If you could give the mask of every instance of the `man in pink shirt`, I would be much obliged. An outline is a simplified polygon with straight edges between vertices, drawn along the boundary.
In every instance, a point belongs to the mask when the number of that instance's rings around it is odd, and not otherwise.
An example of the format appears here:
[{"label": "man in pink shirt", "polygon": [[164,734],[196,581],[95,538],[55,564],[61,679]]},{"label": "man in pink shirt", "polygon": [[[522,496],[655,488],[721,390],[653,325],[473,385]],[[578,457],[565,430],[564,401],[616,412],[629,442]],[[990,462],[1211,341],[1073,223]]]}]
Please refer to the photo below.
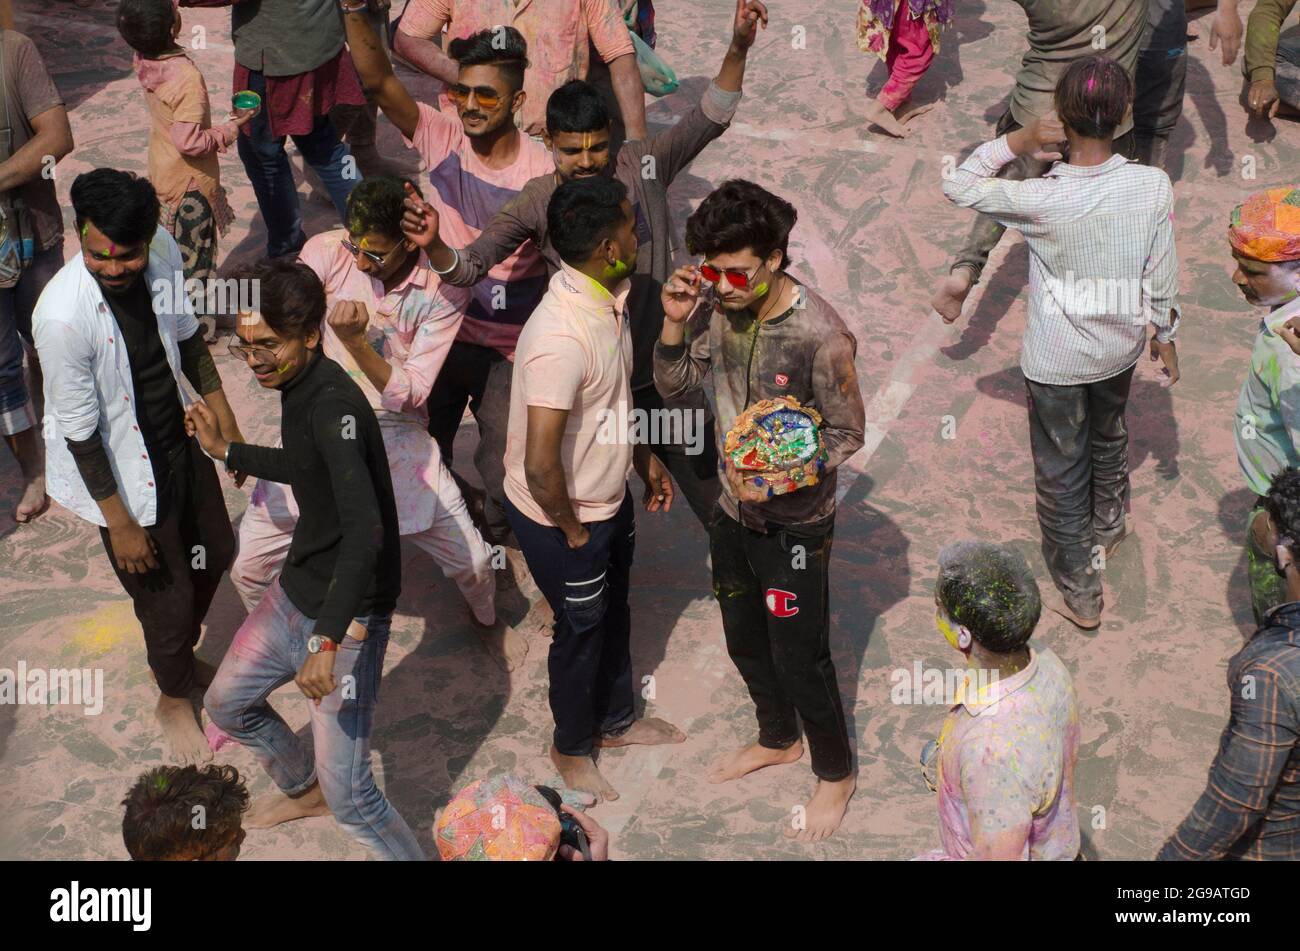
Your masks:
[{"label": "man in pink shirt", "polygon": [[937,780],[925,779],[938,793],[942,848],[920,857],[933,860],[1074,860],[1079,854],[1080,836],[1074,791],[1074,775],[1079,737],[1078,711],[1071,675],[1051,649],[1033,650],[1028,642],[1041,614],[1041,600],[1034,576],[1020,554],[1004,546],[972,541],[949,546],[940,553],[936,595],[936,625],[951,647],[965,655],[968,672],[939,736],[922,755],[923,769],[937,768]]},{"label": "man in pink shirt", "polygon": [[[403,180],[380,176],[360,183],[348,198],[347,228],[313,236],[301,250],[299,260],[313,270],[324,285],[330,310],[322,330],[323,351],[355,380],[377,414],[392,475],[400,532],[425,552],[454,580],[469,605],[475,625],[495,659],[510,671],[522,660],[528,648],[524,638],[496,621],[492,551],[474,526],[457,485],[442,462],[437,444],[428,438],[425,403],[463,318],[468,292],[440,283],[423,254],[400,228],[405,193]],[[260,480],[240,526],[239,552],[230,575],[250,612],[277,576],[287,556],[298,513],[289,486]]]},{"label": "man in pink shirt", "polygon": [[616,790],[601,776],[592,758],[594,748],[683,742],[684,733],[660,718],[635,719],[630,646],[629,577],[635,541],[634,507],[626,480],[633,463],[648,487],[644,500],[647,511],[668,511],[674,494],[668,471],[641,440],[634,445],[626,423],[632,403],[630,384],[632,345],[626,304],[638,243],[626,186],[614,178],[596,177],[559,186],[548,207],[548,231],[563,263],[521,335],[516,354],[505,465],[506,512],[533,577],[555,613],[554,632],[548,660],[549,698],[556,725],[550,755],[567,787],[588,792],[603,800],[619,798]]},{"label": "man in pink shirt", "polygon": [[[534,177],[552,172],[553,160],[543,145],[522,134],[514,121],[529,99],[524,87],[529,60],[525,40],[515,29],[487,30],[449,44],[459,64],[452,90],[459,112],[458,117],[415,101],[395,74],[379,37],[363,12],[344,15],[352,56],[365,89],[419,155],[432,187],[428,198],[439,213],[440,225],[461,246],[471,245],[494,215]],[[486,278],[472,287],[472,297],[446,364],[428,399],[429,432],[438,442],[445,464],[452,467],[454,439],[468,404],[478,424],[480,437],[473,461],[486,489],[481,524],[491,541],[503,540],[509,530],[502,505],[503,466],[512,361],[520,330],[545,291],[547,268],[534,243],[528,239],[487,272]],[[463,493],[477,512],[478,493],[457,477]]]},{"label": "man in pink shirt", "polygon": [[[608,109],[622,120],[611,155],[624,137],[639,141],[647,137],[643,88],[632,39],[615,0],[411,0],[402,16],[394,41],[395,51],[413,65],[449,85],[458,82],[458,54],[450,43],[504,24],[520,31],[531,53],[530,66],[524,87],[528,100],[515,120],[528,135],[539,136],[544,132],[546,104],[551,93],[571,79],[589,79],[602,88]],[[445,31],[445,51],[435,41]],[[594,64],[590,55],[593,47],[600,60]],[[444,108],[451,105],[444,96]]]}]

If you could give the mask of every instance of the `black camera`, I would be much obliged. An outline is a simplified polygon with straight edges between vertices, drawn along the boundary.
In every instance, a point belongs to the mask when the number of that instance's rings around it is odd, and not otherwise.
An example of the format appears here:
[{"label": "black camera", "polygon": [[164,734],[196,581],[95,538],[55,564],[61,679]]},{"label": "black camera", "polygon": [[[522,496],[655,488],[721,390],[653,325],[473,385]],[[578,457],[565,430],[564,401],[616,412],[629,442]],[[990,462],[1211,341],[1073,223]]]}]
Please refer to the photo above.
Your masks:
[{"label": "black camera", "polygon": [[582,854],[584,861],[592,861],[589,843],[585,832],[573,817],[561,809],[562,798],[556,790],[548,786],[536,785],[536,789],[547,801],[555,811],[561,825],[560,846],[568,845],[578,850]]}]

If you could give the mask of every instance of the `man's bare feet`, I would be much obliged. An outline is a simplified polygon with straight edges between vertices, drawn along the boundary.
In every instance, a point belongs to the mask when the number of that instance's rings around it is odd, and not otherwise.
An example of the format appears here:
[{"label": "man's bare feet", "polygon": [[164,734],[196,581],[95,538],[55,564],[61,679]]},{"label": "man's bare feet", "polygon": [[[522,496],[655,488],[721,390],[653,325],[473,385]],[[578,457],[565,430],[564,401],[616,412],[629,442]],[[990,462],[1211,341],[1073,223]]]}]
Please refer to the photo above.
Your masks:
[{"label": "man's bare feet", "polygon": [[550,757],[559,772],[564,784],[567,788],[587,793],[595,797],[597,802],[618,800],[620,794],[604,779],[590,756],[570,756],[561,754],[553,744],[550,749]]},{"label": "man's bare feet", "polygon": [[819,780],[815,793],[800,816],[784,832],[785,836],[803,842],[816,842],[826,839],[838,829],[850,800],[856,789],[856,775],[852,775],[836,782]]},{"label": "man's bare feet", "polygon": [[783,750],[772,749],[762,746],[756,742],[733,752],[724,755],[716,760],[706,775],[707,781],[712,785],[737,779],[749,773],[768,766],[789,764],[797,761],[801,758],[803,750],[802,741],[797,741],[790,747]]},{"label": "man's bare feet", "polygon": [[952,323],[960,317],[964,303],[974,283],[974,273],[967,267],[954,268],[942,282],[940,288],[931,299],[931,307],[939,313],[945,322]]},{"label": "man's bare feet", "polygon": [[295,819],[330,815],[331,813],[318,783],[300,795],[292,797],[278,791],[254,800],[243,820],[244,827],[250,829],[266,829]]},{"label": "man's bare feet", "polygon": [[49,508],[50,500],[46,493],[44,476],[26,482],[14,514],[15,521],[20,524],[32,522],[41,515]]},{"label": "man's bare feet", "polygon": [[870,100],[865,107],[866,115],[870,123],[879,127],[889,134],[899,138],[907,138],[910,132],[896,116],[877,100]]},{"label": "man's bare feet", "polygon": [[499,619],[491,625],[485,625],[471,615],[472,625],[487,652],[498,665],[508,672],[515,670],[522,664],[528,652],[528,643],[525,637],[516,630]]},{"label": "man's bare feet", "polygon": [[211,761],[212,753],[203,731],[196,717],[192,703],[188,698],[174,698],[162,695],[159,699],[155,712],[173,761],[182,765],[198,764]]},{"label": "man's bare feet", "polygon": [[1043,598],[1043,604],[1051,610],[1065,618],[1077,627],[1086,631],[1095,631],[1099,629],[1101,624],[1100,615],[1093,617],[1084,617],[1073,611],[1066,603],[1063,597],[1059,592],[1054,591]]},{"label": "man's bare feet", "polygon": [[675,726],[662,719],[650,717],[637,720],[620,737],[596,737],[596,745],[603,748],[615,748],[633,745],[660,745],[682,743],[687,736]]}]

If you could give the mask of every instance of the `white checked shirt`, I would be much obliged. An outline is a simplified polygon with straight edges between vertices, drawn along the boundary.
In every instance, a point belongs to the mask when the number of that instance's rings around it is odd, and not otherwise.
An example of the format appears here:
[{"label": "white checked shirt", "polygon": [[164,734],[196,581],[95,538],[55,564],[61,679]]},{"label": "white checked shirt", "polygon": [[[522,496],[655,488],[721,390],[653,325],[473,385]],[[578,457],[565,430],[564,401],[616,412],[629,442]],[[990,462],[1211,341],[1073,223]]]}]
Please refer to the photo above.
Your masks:
[{"label": "white checked shirt", "polygon": [[[133,379],[127,349],[113,314],[81,254],[76,255],[47,283],[33,314],[33,333],[44,377],[46,415],[43,428],[47,459],[47,490],[52,498],[79,516],[103,528],[106,522],[97,503],[91,497],[65,440],[83,440],[98,432],[103,440],[122,500],[138,524],[149,527],[156,522],[156,490],[152,466],[136,417]],[[183,376],[178,344],[200,331],[188,298],[183,292],[183,258],[174,238],[160,227],[150,244],[148,263],[143,277],[151,289],[161,338],[184,408],[199,400]]]},{"label": "white checked shirt", "polygon": [[1020,364],[1026,379],[1045,384],[1080,385],[1108,379],[1136,364],[1144,348],[1148,321],[1156,326],[1161,342],[1173,341],[1176,333],[1178,264],[1174,240],[1172,184],[1162,170],[1133,163],[1118,154],[1098,166],[1080,167],[1057,161],[1042,178],[1015,182],[993,177],[1015,157],[1004,136],[979,147],[944,183],[944,194],[957,205],[972,208],[1023,234],[1031,252],[1027,325]]}]

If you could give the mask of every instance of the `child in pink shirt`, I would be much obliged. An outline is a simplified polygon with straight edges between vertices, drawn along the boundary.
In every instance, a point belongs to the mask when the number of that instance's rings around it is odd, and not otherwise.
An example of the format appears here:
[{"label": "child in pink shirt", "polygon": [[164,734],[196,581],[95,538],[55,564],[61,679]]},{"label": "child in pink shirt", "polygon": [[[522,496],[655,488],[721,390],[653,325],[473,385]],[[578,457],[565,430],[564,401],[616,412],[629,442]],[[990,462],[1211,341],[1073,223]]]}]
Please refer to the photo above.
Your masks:
[{"label": "child in pink shirt", "polygon": [[901,111],[916,83],[929,68],[940,47],[939,35],[944,26],[952,20],[954,0],[860,0],[857,31],[859,48],[864,52],[874,53],[884,60],[889,70],[889,77],[876,99],[867,106],[869,120],[896,137],[907,137],[907,122],[931,109],[932,104]]},{"label": "child in pink shirt", "polygon": [[[219,177],[218,153],[224,152],[235,140],[240,126],[256,115],[256,110],[243,111],[218,127],[212,127],[208,94],[202,74],[176,41],[183,23],[173,0],[122,0],[116,21],[120,34],[136,52],[133,64],[144,91],[151,122],[147,173],[162,203],[162,226],[174,236],[183,253],[185,281],[198,280],[205,290],[214,272],[218,232],[224,235],[234,217]],[[206,299],[198,299],[194,305],[211,336],[216,315],[206,313]]]}]

